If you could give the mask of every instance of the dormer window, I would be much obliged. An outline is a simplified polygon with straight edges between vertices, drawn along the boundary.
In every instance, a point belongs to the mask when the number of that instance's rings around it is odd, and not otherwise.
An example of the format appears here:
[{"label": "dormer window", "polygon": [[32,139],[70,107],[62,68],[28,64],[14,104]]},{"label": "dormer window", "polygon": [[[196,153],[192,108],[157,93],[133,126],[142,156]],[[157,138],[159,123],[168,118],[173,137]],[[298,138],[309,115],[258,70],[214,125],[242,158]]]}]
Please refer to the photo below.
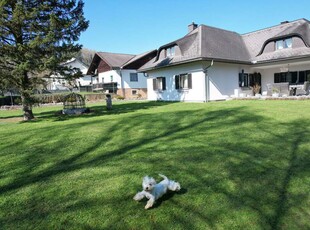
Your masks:
[{"label": "dormer window", "polygon": [[175,56],[175,47],[173,46],[174,47],[167,48],[166,51],[166,57],[171,57]]},{"label": "dormer window", "polygon": [[288,38],[284,39],[276,41],[275,46],[276,46],[276,50],[279,50],[287,48],[292,48],[292,38]]}]

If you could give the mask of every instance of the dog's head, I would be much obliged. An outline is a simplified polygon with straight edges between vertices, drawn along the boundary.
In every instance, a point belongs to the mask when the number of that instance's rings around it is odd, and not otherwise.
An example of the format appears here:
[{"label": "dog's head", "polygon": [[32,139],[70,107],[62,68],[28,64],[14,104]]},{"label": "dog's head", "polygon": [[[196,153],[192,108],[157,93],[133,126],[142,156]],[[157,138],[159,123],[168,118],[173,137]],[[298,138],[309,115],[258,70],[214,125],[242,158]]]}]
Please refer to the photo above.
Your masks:
[{"label": "dog's head", "polygon": [[154,178],[147,176],[146,175],[143,179],[142,186],[144,191],[151,191],[154,187],[156,184],[156,182]]}]

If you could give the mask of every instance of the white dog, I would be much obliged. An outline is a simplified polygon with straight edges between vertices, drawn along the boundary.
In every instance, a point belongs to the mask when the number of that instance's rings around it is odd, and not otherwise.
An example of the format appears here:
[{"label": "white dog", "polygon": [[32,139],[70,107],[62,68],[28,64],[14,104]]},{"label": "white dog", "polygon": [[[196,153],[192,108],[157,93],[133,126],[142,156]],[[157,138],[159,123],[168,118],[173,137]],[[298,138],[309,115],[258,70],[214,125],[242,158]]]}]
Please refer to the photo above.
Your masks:
[{"label": "white dog", "polygon": [[148,200],[148,201],[145,207],[145,209],[149,209],[150,208],[154,205],[155,201],[165,194],[168,190],[175,191],[179,191],[181,188],[179,183],[168,179],[166,176],[160,174],[158,175],[165,179],[163,180],[157,184],[154,178],[147,176],[144,177],[142,183],[143,191],[139,192],[135,195],[133,199],[137,201],[138,201],[142,200],[145,196]]}]

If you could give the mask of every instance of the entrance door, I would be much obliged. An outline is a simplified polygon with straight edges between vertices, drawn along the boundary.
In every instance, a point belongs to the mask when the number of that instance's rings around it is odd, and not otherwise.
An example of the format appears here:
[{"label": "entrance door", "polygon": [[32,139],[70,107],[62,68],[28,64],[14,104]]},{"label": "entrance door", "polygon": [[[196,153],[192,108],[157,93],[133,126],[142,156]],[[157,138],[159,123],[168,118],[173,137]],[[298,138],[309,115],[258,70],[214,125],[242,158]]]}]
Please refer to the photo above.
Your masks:
[{"label": "entrance door", "polygon": [[[256,72],[252,74],[249,74],[249,86],[253,87],[255,85],[259,85],[261,88],[261,75],[260,73],[256,73]],[[261,89],[260,87],[260,92],[258,93],[261,93]]]}]

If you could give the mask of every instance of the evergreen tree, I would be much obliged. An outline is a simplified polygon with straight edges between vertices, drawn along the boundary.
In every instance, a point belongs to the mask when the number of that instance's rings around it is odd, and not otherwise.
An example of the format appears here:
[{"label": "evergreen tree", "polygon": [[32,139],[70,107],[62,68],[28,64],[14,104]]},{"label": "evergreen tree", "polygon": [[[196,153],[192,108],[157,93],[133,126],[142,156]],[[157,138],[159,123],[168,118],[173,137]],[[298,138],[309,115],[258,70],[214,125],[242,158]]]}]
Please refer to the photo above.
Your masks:
[{"label": "evergreen tree", "polygon": [[22,99],[24,116],[24,120],[29,120],[34,118],[32,111],[32,92],[37,86],[43,83],[42,77],[47,77],[53,74],[60,74],[68,78],[77,77],[78,73],[74,70],[60,64],[70,59],[81,49],[81,45],[77,43],[80,34],[88,28],[88,21],[84,18],[83,9],[84,3],[80,0],[0,0],[0,77],[13,84],[19,89]]}]

